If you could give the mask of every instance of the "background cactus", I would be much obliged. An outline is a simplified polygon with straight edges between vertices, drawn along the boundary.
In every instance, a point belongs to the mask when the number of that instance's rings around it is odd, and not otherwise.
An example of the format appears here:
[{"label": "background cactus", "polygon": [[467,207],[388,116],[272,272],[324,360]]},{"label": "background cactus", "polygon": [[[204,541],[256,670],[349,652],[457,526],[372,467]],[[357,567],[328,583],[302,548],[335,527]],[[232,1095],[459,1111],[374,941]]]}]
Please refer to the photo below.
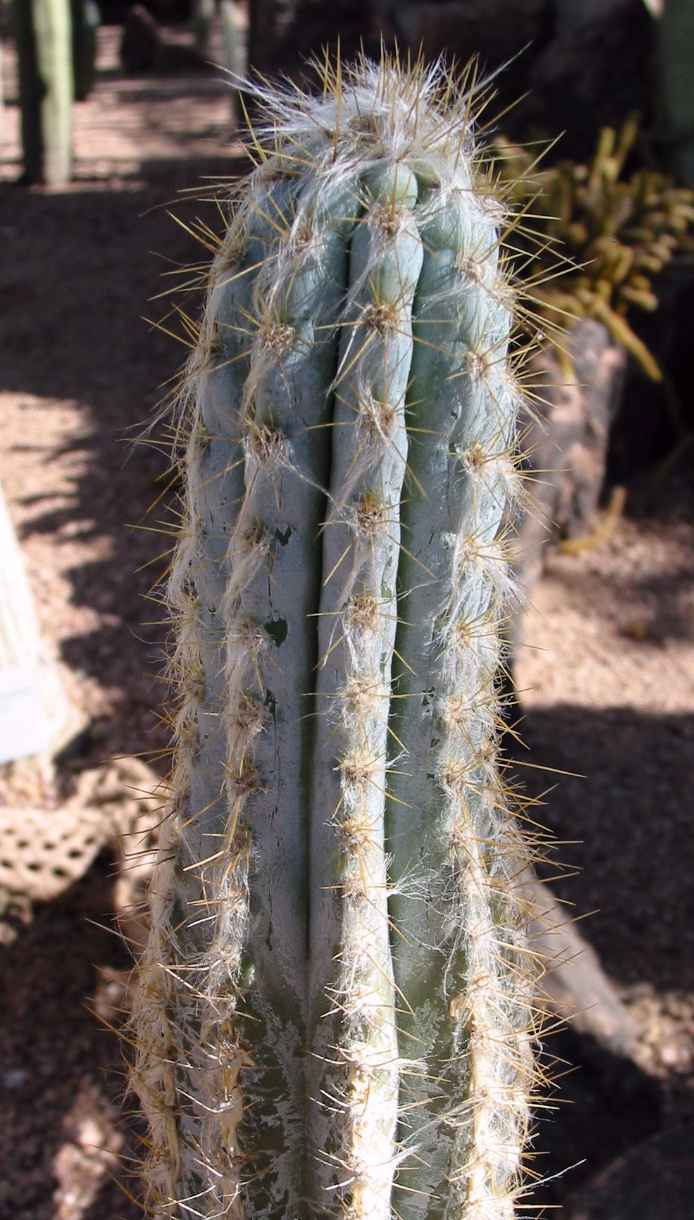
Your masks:
[{"label": "background cactus", "polygon": [[166,597],[178,627],[172,670],[178,684],[171,800],[152,889],[152,931],[138,967],[134,1019],[138,1051],[131,1078],[150,1121],[146,1203],[153,1214],[305,1220],[306,1216],[439,1220],[508,1218],[522,1194],[536,1019],[536,957],[524,938],[527,900],[517,881],[532,850],[517,828],[499,751],[501,626],[512,590],[505,522],[521,488],[514,455],[519,389],[518,357],[509,353],[514,296],[501,241],[515,224],[473,139],[476,110],[489,99],[483,86],[386,60],[323,73],[322,97],[255,91],[267,123],[253,137],[254,174],[242,186],[209,276],[206,310],[184,381],[179,434],[185,441],[186,502]]},{"label": "background cactus", "polygon": [[96,76],[97,35],[100,23],[100,12],[95,0],[72,0],[71,6],[72,26],[72,50],[74,74],[74,96],[76,101],[86,100],[94,85]]},{"label": "background cactus", "polygon": [[224,57],[224,65],[230,75],[230,101],[232,122],[235,127],[239,119],[237,86],[240,80],[244,78],[246,70],[246,31],[241,29],[241,14],[234,0],[221,0],[219,11],[222,35],[222,42]]},{"label": "background cactus", "polygon": [[[600,130],[593,159],[586,165],[564,160],[538,171],[536,150],[516,146],[498,136],[494,145],[517,207],[536,199],[543,215],[541,227],[546,240],[544,247],[528,264],[534,299],[545,320],[590,318],[604,325],[614,342],[621,344],[654,381],[663,376],[653,355],[629,323],[632,310],[656,311],[658,280],[673,260],[691,248],[691,228],[694,221],[694,192],[678,186],[669,175],[648,168],[629,173],[628,162],[638,135],[638,121],[633,115],[619,131],[606,127]],[[559,335],[558,355],[566,367],[565,344]]]},{"label": "background cactus", "polygon": [[71,11],[70,0],[14,0],[13,15],[18,56],[22,138],[25,178],[30,181],[42,181],[53,187],[63,186],[70,179],[72,155],[72,106],[74,94]]},{"label": "background cactus", "polygon": [[672,170],[690,186],[694,185],[694,100],[692,96],[691,77],[692,55],[694,51],[694,11],[688,0],[667,0],[658,23],[658,44],[657,67],[659,133],[666,147],[666,154]]},{"label": "background cactus", "polygon": [[192,22],[195,45],[198,52],[203,58],[208,58],[211,34],[216,8],[216,0],[195,0],[193,11]]}]

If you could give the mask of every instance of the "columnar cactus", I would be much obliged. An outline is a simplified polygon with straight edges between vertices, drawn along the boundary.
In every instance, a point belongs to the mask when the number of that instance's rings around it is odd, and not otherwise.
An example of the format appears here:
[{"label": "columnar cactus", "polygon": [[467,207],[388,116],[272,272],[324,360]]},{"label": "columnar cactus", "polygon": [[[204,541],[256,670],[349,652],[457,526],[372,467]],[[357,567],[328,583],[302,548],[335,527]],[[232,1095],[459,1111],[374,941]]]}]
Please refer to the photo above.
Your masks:
[{"label": "columnar cactus", "polygon": [[206,58],[209,54],[209,48],[216,7],[216,0],[195,0],[192,21],[195,46],[200,55]]},{"label": "columnar cactus", "polygon": [[246,31],[241,28],[241,14],[235,0],[220,0],[220,21],[221,25],[224,66],[229,74],[231,87],[230,94],[231,120],[235,127],[239,119],[237,86],[246,73]]},{"label": "columnar cactus", "polygon": [[74,94],[71,13],[70,0],[15,0],[13,10],[18,59],[23,153],[26,179],[30,181],[43,181],[53,187],[63,186],[70,179],[72,154],[72,106]]},{"label": "columnar cactus", "polygon": [[472,136],[480,87],[460,87],[446,72],[385,61],[324,74],[323,96],[256,90],[268,122],[253,138],[256,169],[243,185],[210,273],[206,311],[185,381],[181,429],[186,431],[184,518],[167,588],[178,636],[173,665],[179,691],[171,801],[152,890],[152,930],[138,967],[134,1019],[138,1052],[132,1079],[150,1122],[145,1199],[152,1215],[281,1220],[339,1216],[359,1220],[509,1220],[521,1195],[533,1065],[535,956],[524,940],[525,901],[516,883],[528,854],[515,822],[499,756],[501,627],[511,589],[506,523],[520,485],[513,455],[519,388],[509,348],[513,300],[500,243],[509,219]]},{"label": "columnar cactus", "polygon": [[691,66],[694,49],[694,12],[688,0],[668,0],[659,20],[657,54],[657,79],[659,90],[657,102],[660,125],[659,134],[665,143],[667,160],[671,169],[689,185],[694,185],[694,104],[691,85]]},{"label": "columnar cactus", "polygon": [[94,87],[96,76],[97,38],[100,21],[100,12],[95,0],[71,0],[72,32],[72,50],[74,81],[74,95],[76,101],[86,100]]}]

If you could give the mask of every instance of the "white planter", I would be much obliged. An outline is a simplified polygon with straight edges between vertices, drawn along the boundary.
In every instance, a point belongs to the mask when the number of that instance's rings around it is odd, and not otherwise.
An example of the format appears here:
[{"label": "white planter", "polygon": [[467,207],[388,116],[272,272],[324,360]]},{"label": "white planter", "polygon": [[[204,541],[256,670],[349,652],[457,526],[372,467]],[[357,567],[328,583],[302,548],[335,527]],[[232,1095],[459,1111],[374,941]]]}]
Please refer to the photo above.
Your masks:
[{"label": "white planter", "polygon": [[50,751],[69,719],[69,706],[55,667],[46,658],[42,649],[38,622],[21,550],[0,488],[0,764],[22,757]]}]

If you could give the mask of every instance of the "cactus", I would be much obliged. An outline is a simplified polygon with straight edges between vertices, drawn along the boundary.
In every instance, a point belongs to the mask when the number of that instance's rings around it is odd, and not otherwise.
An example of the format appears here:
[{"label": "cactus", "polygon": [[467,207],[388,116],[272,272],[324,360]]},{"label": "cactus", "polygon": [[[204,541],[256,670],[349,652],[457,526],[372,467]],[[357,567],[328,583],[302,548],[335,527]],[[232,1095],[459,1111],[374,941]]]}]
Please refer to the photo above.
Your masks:
[{"label": "cactus", "polygon": [[230,101],[232,126],[236,127],[239,118],[238,111],[238,85],[245,75],[246,63],[246,45],[245,31],[241,27],[240,13],[234,0],[220,0],[220,17],[224,58],[224,65],[230,77]]},{"label": "cactus", "polygon": [[28,182],[42,181],[53,187],[63,187],[70,178],[72,154],[72,105],[74,92],[70,0],[15,0],[13,12],[18,58],[24,176]]},{"label": "cactus", "polygon": [[201,57],[206,59],[209,55],[210,42],[216,7],[216,0],[195,0],[192,21],[195,47]]},{"label": "cactus", "polygon": [[659,133],[665,144],[666,157],[672,171],[690,186],[694,186],[694,101],[691,79],[692,57],[694,53],[694,11],[689,0],[668,0],[658,21],[656,64],[657,68]]},{"label": "cactus", "polygon": [[500,239],[515,223],[474,140],[474,111],[487,97],[481,84],[456,82],[447,71],[385,59],[346,70],[323,66],[323,96],[254,89],[266,122],[252,137],[256,170],[242,187],[209,275],[207,305],[184,380],[178,434],[185,437],[185,510],[165,595],[178,629],[171,669],[178,683],[171,799],[151,894],[152,928],[136,972],[133,1020],[137,1050],[131,1078],[149,1120],[145,1203],[151,1215],[286,1220],[341,1216],[359,1220],[509,1220],[527,1187],[523,1173],[534,1065],[536,957],[525,942],[526,901],[516,882],[531,851],[513,813],[518,799],[503,782],[498,685],[501,624],[512,592],[505,522],[521,487],[514,456],[520,373],[509,344],[514,296]]},{"label": "cactus", "polygon": [[72,47],[74,78],[74,96],[76,101],[86,100],[93,88],[96,76],[97,36],[100,23],[100,12],[95,0],[72,0],[71,6],[72,22]]}]

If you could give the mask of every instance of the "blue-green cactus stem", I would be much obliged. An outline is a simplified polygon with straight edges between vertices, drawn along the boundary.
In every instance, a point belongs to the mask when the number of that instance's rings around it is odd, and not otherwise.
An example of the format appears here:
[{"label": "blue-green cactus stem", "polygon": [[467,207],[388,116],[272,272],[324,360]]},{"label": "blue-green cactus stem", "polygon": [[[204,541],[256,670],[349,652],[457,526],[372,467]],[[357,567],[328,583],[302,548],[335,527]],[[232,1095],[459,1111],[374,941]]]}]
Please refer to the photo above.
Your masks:
[{"label": "blue-green cactus stem", "polygon": [[255,91],[270,120],[255,138],[256,169],[241,192],[212,269],[201,334],[188,369],[181,430],[187,427],[185,505],[167,598],[179,630],[172,668],[178,682],[172,795],[152,895],[152,932],[138,971],[135,1006],[138,1052],[133,1078],[151,1125],[147,1205],[158,1220],[194,1215],[246,1220],[510,1220],[521,1185],[531,1078],[532,955],[526,951],[517,881],[527,860],[500,777],[497,675],[502,624],[512,585],[504,531],[517,491],[514,451],[518,396],[509,354],[512,297],[499,254],[503,208],[479,166],[471,131],[470,104],[444,73],[386,61],[324,76],[323,97]]},{"label": "blue-green cactus stem", "polygon": [[[415,351],[408,403],[412,489],[402,509],[406,540],[399,567],[400,616],[393,725],[407,752],[406,774],[394,774],[387,826],[394,888],[391,907],[395,980],[407,1003],[399,1019],[404,1051],[414,1062],[402,1077],[400,1138],[407,1155],[398,1169],[397,1205],[403,1217],[432,1220],[462,1214],[463,1202],[476,1197],[480,1208],[499,1191],[508,1199],[509,1181],[497,1181],[499,1153],[474,1137],[485,1102],[473,1106],[477,1058],[485,1056],[484,1075],[505,1079],[507,1057],[517,1049],[500,1047],[493,1064],[491,1009],[499,992],[498,933],[490,908],[498,853],[507,852],[508,822],[494,768],[499,625],[508,592],[508,565],[499,533],[516,478],[512,457],[516,394],[506,362],[509,328],[508,293],[498,271],[497,215],[484,199],[475,198],[462,172],[447,192],[434,188],[428,194],[421,220],[425,258],[415,303]],[[464,1146],[479,1146],[469,1177],[455,1172]],[[513,1162],[508,1175],[514,1180],[519,1164]],[[470,998],[477,985],[477,1012]]]}]

